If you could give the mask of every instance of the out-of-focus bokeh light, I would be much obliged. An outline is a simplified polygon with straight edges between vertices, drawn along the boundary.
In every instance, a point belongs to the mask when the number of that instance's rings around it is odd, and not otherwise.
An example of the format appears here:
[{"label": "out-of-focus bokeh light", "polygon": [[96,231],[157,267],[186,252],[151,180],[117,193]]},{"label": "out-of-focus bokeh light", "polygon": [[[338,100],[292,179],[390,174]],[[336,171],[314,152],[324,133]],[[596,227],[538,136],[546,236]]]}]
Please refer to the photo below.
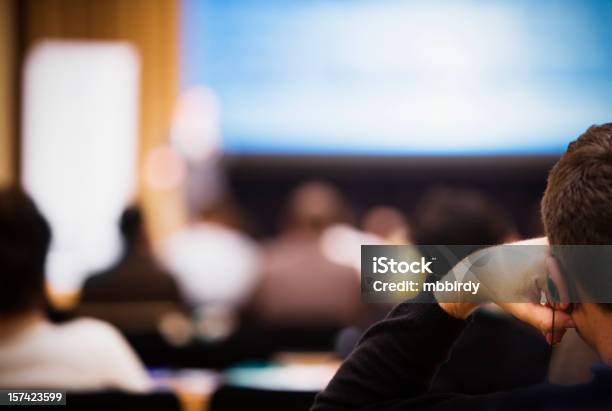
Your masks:
[{"label": "out-of-focus bokeh light", "polygon": [[336,364],[324,364],[310,365],[306,364],[276,365],[277,364],[259,367],[236,367],[225,372],[225,378],[227,382],[234,386],[267,390],[288,391],[313,391],[317,392],[325,388],[338,368]]},{"label": "out-of-focus bokeh light", "polygon": [[146,184],[151,188],[160,190],[171,189],[178,187],[183,183],[186,177],[186,167],[182,158],[174,149],[167,145],[160,145],[150,151],[146,158],[144,166],[144,172]]},{"label": "out-of-focus bokeh light", "polygon": [[51,287],[57,291],[72,291],[78,288],[86,275],[92,271],[106,267],[117,257],[120,250],[117,222],[121,212],[132,196],[134,191],[138,130],[139,56],[129,44],[115,42],[68,42],[50,41],[39,44],[30,54],[25,65],[23,99],[23,183],[49,220],[53,231],[53,244],[48,260],[47,274]]},{"label": "out-of-focus bokeh light", "polygon": [[360,231],[346,224],[334,224],[325,230],[322,234],[320,241],[321,251],[329,260],[339,264],[355,268],[358,274],[361,269],[361,245],[386,245],[387,243],[384,239],[376,235]]},{"label": "out-of-focus bokeh light", "polygon": [[207,304],[232,307],[242,305],[248,297],[257,279],[256,273],[259,269],[259,256],[256,249],[250,240],[243,234],[235,232],[217,224],[199,223],[171,235],[164,242],[161,253],[162,260],[170,270],[179,278],[183,293],[192,306],[198,306]]},{"label": "out-of-focus bokeh light", "polygon": [[203,86],[197,86],[187,90],[180,95],[175,108],[170,136],[172,145],[186,160],[195,162],[207,160],[217,155],[220,149],[220,139],[219,108],[217,99],[211,90]]}]

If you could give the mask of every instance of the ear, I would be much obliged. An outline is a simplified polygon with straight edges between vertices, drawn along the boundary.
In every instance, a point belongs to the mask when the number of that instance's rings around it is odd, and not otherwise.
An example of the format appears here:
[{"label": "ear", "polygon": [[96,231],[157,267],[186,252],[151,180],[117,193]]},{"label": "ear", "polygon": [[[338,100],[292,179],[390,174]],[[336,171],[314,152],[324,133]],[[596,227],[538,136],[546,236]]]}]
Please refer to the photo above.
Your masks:
[{"label": "ear", "polygon": [[547,293],[547,299],[556,303],[556,308],[562,311],[568,310],[571,304],[569,297],[568,288],[559,264],[555,257],[549,255],[546,260],[546,264],[549,277],[549,283]]}]

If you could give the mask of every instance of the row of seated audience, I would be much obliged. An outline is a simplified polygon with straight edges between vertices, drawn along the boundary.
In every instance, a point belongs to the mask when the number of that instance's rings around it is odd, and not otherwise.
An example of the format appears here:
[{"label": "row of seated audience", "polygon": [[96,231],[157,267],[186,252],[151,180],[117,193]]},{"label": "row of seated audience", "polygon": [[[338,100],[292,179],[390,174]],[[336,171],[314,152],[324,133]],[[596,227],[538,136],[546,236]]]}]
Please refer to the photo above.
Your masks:
[{"label": "row of seated audience", "polygon": [[[92,275],[83,286],[81,306],[111,303],[167,302],[189,317],[193,310],[214,307],[236,311],[259,324],[310,328],[330,326],[337,331],[351,325],[356,331],[337,341],[339,355],[348,354],[359,335],[368,325],[384,316],[390,307],[366,306],[360,302],[359,244],[471,244],[479,246],[501,243],[516,239],[516,231],[504,213],[480,193],[468,190],[435,189],[425,194],[415,209],[412,226],[408,225],[402,213],[392,208],[376,208],[366,215],[360,228],[355,228],[349,207],[336,189],[326,183],[312,182],[299,187],[289,199],[279,236],[259,246],[236,227],[235,220],[222,210],[203,214],[197,221],[169,238],[162,244],[159,262],[145,233],[143,216],[137,208],[128,208],[121,218],[120,228],[124,241],[124,253],[120,260],[106,271]],[[0,263],[4,269],[0,279],[0,387],[57,386],[73,389],[114,388],[131,391],[147,391],[151,383],[138,357],[115,328],[99,320],[79,319],[55,325],[44,317],[44,264],[51,237],[49,227],[33,202],[19,189],[5,189],[0,196]],[[548,362],[546,345],[533,331],[490,308],[475,316],[474,324],[460,341],[451,361],[442,368],[433,389],[477,393],[526,385],[544,379]],[[477,375],[465,378],[472,361],[491,364],[491,371],[509,377],[492,379]],[[469,341],[474,338],[488,339],[487,350],[472,353]],[[509,337],[495,340],[489,330],[500,329]]]}]

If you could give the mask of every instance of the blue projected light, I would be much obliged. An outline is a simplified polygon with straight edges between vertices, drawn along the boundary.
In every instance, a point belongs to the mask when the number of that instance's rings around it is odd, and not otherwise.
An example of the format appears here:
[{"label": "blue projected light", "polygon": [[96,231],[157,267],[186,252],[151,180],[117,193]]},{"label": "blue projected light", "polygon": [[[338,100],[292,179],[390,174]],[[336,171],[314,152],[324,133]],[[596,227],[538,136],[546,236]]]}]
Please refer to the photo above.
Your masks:
[{"label": "blue projected light", "polygon": [[206,84],[219,97],[224,150],[231,154],[398,155],[459,155],[558,154],[589,125],[612,120],[612,2],[592,0],[576,2],[543,0],[503,1],[451,0],[438,2],[375,0],[207,0],[187,0],[183,2],[182,88]]}]

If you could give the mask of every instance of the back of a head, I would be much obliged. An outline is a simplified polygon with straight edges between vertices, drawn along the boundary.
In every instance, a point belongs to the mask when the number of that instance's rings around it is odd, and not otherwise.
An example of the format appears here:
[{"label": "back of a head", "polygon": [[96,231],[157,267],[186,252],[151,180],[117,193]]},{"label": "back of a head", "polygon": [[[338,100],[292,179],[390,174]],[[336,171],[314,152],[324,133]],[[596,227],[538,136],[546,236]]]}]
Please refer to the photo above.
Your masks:
[{"label": "back of a head", "polygon": [[22,313],[42,305],[44,301],[44,269],[46,257],[51,238],[51,231],[47,222],[28,195],[18,188],[6,188],[0,190],[0,268],[0,315],[9,315]]},{"label": "back of a head", "polygon": [[414,229],[413,236],[416,244],[425,245],[491,245],[500,243],[513,233],[513,229],[504,213],[495,206],[488,198],[478,191],[462,189],[434,188],[427,192],[418,203],[414,215]]},{"label": "back of a head", "polygon": [[317,181],[311,181],[298,186],[291,194],[289,200],[285,218],[285,228],[309,231],[315,233],[320,232],[331,224],[342,222],[350,221],[350,214],[343,198],[339,191],[334,187],[328,183]]},{"label": "back of a head", "polygon": [[143,235],[143,229],[144,225],[142,212],[138,206],[133,205],[125,209],[121,216],[119,225],[121,234],[123,238],[126,247],[129,248],[133,247],[137,243],[138,243]]},{"label": "back of a head", "polygon": [[410,237],[409,226],[405,217],[401,211],[395,208],[386,206],[378,206],[369,210],[364,216],[362,224],[362,229],[366,232],[372,233],[382,238],[387,239],[396,236],[401,238],[402,236],[406,242]]},{"label": "back of a head", "polygon": [[[564,247],[570,245],[612,245],[612,122],[599,126],[592,126],[576,140],[569,145],[567,151],[552,169],[549,175],[547,187],[542,202],[542,216],[547,236],[555,255],[564,268],[572,267],[571,274],[585,289],[586,293],[594,293],[599,279],[594,277],[610,274],[603,272],[597,273],[591,269],[587,270],[580,269],[584,265],[577,261],[576,252],[580,247]],[[612,311],[612,304],[601,304],[607,310]],[[604,271],[609,271],[609,267],[604,267]]]}]

